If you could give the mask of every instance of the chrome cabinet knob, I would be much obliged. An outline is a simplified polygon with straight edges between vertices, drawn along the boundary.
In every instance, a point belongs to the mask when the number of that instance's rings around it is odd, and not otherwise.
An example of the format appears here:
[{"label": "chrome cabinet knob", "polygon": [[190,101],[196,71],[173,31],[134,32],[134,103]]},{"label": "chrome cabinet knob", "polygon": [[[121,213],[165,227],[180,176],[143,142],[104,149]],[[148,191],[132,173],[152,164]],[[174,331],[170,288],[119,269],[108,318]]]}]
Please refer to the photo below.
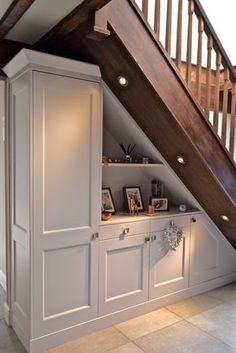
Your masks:
[{"label": "chrome cabinet knob", "polygon": [[129,227],[124,227],[122,234],[123,236],[124,234],[124,236],[128,234],[130,230]]},{"label": "chrome cabinet knob", "polygon": [[95,240],[99,238],[99,233],[97,232],[95,233],[93,233],[91,237],[92,240]]}]

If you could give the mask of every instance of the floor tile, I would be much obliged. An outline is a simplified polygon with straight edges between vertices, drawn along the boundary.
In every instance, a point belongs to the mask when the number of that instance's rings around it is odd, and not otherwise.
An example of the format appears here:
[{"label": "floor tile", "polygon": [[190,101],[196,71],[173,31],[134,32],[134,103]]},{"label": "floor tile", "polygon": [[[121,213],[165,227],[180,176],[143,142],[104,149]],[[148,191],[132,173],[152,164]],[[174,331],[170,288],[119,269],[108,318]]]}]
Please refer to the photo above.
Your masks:
[{"label": "floor tile", "polygon": [[107,351],[124,345],[130,341],[121,333],[113,327],[107,329],[97,332],[90,334],[92,335],[82,337],[76,340],[69,342],[65,344],[48,350],[48,353],[102,353]]},{"label": "floor tile", "polygon": [[4,320],[0,320],[0,352],[7,353],[26,353],[26,351],[18,339],[16,335],[12,329],[7,326]]},{"label": "floor tile", "polygon": [[220,288],[214,290],[207,293],[210,296],[212,296],[221,300],[226,301],[230,301],[236,299],[236,282],[235,282],[225,286],[224,286]]},{"label": "floor tile", "polygon": [[197,328],[190,324],[184,321],[182,321],[175,324],[138,339],[134,342],[146,353],[235,353],[235,351],[231,348]]},{"label": "floor tile", "polygon": [[201,295],[199,295],[195,297],[191,298],[178,302],[178,303],[167,306],[167,309],[174,313],[183,318],[188,318],[215,307],[218,305],[222,304],[222,301],[214,297],[211,297],[205,294]]},{"label": "floor tile", "polygon": [[229,304],[223,304],[214,308],[188,319],[188,321],[200,328],[206,332],[219,339],[236,349],[236,308]]},{"label": "floor tile", "polygon": [[115,326],[120,331],[130,339],[133,340],[157,330],[170,325],[181,320],[181,318],[172,313],[166,309],[160,309],[139,317],[121,323]]},{"label": "floor tile", "polygon": [[107,353],[143,353],[143,350],[142,350],[133,343],[129,343],[127,344],[122,346],[108,351]]}]

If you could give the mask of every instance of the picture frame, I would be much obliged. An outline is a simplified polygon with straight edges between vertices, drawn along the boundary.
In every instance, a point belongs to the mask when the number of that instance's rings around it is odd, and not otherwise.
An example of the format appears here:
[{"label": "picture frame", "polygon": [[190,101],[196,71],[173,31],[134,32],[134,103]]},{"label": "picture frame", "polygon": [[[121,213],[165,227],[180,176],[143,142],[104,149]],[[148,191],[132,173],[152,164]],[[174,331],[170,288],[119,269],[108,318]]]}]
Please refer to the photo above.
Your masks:
[{"label": "picture frame", "polygon": [[123,187],[124,197],[127,208],[127,209],[130,213],[132,211],[130,205],[131,205],[130,201],[130,197],[131,195],[135,197],[137,201],[137,210],[138,212],[142,212],[144,209],[144,207],[142,195],[140,186],[125,186],[127,187]]},{"label": "picture frame", "polygon": [[151,205],[154,206],[154,210],[155,212],[160,211],[167,211],[169,206],[168,203],[168,198],[151,198]]},{"label": "picture frame", "polygon": [[116,211],[113,199],[112,194],[110,187],[103,187],[102,190],[102,199],[101,212],[104,213],[110,213],[114,214]]}]

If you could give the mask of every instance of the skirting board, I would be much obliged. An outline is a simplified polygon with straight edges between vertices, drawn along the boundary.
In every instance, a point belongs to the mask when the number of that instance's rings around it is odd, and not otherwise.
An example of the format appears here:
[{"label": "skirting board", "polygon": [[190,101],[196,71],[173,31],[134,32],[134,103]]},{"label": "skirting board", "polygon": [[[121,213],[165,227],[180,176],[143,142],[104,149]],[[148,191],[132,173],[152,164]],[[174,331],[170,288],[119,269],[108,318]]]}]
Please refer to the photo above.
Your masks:
[{"label": "skirting board", "polygon": [[6,275],[3,273],[4,272],[0,270],[0,284],[3,288],[6,292]]},{"label": "skirting board", "polygon": [[7,325],[10,326],[12,325],[11,316],[11,312],[9,307],[7,303],[5,301],[4,306],[4,318]]},{"label": "skirting board", "polygon": [[30,342],[30,353],[41,353],[45,350],[50,348],[78,338],[81,336],[89,334],[95,331],[101,330],[121,322],[160,308],[181,300],[203,293],[216,288],[230,283],[236,280],[236,272],[232,273],[232,274],[209,281],[200,284],[180,291],[136,306],[128,308],[118,312],[112,313],[108,315],[94,319],[88,322],[71,327],[65,329],[48,335],[33,339]]}]

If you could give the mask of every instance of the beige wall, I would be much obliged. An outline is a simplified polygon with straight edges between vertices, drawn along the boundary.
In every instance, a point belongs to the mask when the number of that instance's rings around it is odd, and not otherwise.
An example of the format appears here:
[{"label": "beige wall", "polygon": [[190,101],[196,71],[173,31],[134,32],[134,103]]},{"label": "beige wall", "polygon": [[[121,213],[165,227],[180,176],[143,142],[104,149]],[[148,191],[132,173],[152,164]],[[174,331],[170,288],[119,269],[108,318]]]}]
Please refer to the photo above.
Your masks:
[{"label": "beige wall", "polygon": [[3,129],[3,120],[5,107],[4,88],[4,81],[0,81],[0,284],[5,285],[6,265],[6,252],[5,229],[5,187],[4,168],[5,170],[4,161],[4,152]]}]

